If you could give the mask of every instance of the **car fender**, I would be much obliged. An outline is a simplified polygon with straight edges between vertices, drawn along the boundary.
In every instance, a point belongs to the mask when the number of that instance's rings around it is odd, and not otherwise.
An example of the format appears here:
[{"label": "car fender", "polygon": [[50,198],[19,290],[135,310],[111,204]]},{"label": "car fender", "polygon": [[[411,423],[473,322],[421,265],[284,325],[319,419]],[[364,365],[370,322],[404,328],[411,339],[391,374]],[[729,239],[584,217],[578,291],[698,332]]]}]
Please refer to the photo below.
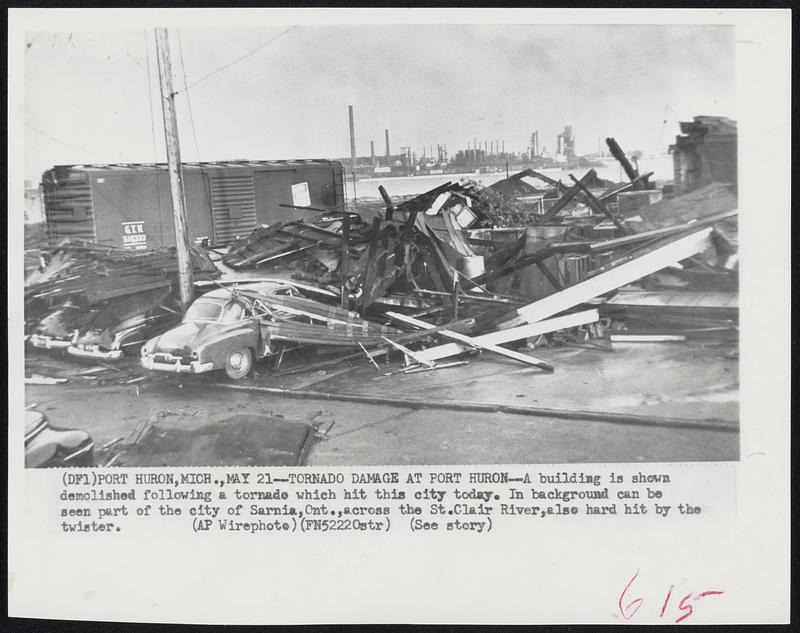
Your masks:
[{"label": "car fender", "polygon": [[146,317],[142,322],[135,325],[119,331],[115,334],[112,349],[118,349],[127,344],[132,336],[142,333],[146,334],[148,329],[161,325],[166,325],[176,320],[170,315],[163,315]]},{"label": "car fender", "polygon": [[236,329],[225,331],[200,345],[194,350],[197,354],[197,359],[201,362],[213,362],[215,366],[223,366],[228,352],[245,347],[251,348],[259,355],[259,334],[257,328],[251,327],[237,327]]}]

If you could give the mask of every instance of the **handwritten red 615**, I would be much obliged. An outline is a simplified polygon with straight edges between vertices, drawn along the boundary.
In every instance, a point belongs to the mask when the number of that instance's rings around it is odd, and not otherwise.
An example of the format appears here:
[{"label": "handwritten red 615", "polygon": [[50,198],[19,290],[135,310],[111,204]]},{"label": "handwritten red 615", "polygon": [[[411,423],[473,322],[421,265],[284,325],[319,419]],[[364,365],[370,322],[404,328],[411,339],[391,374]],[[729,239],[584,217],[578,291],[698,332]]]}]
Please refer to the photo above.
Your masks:
[{"label": "handwritten red 615", "polygon": [[[644,603],[644,597],[632,597],[631,587],[639,574],[639,569],[634,574],[625,586],[620,595],[618,602],[619,611],[624,619],[629,620],[637,613]],[[707,597],[722,595],[724,591],[707,590],[696,594],[688,593],[681,598],[677,606],[679,614],[674,623],[681,623],[691,616],[695,610],[692,603]],[[669,585],[659,613],[659,618],[663,618],[670,604],[674,585]]]}]

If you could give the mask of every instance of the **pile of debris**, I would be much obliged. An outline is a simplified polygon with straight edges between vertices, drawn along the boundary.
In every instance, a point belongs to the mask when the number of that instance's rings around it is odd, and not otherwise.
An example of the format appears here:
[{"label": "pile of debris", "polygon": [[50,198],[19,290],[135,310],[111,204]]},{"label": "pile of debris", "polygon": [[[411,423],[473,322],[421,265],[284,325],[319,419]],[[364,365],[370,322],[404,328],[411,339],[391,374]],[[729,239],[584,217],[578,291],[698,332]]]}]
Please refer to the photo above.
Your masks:
[{"label": "pile of debris", "polygon": [[[116,360],[126,353],[135,353],[139,346],[154,333],[180,320],[177,279],[178,275],[177,257],[174,250],[152,251],[132,251],[80,241],[66,240],[54,248],[40,250],[40,265],[28,272],[25,282],[25,335],[30,344],[40,348],[66,350],[75,355]],[[191,253],[193,271],[198,278],[214,279],[222,275],[204,251],[194,248]]]},{"label": "pile of debris", "polygon": [[[302,207],[316,216],[262,227],[230,246],[221,263],[237,271],[280,265],[289,267],[295,280],[312,282],[331,306],[299,298],[273,297],[263,311],[292,310],[310,323],[269,321],[271,337],[361,349],[323,363],[328,364],[365,354],[369,358],[399,350],[416,370],[437,368],[436,361],[469,351],[484,350],[552,372],[552,364],[527,354],[544,340],[588,344],[607,349],[615,342],[707,340],[735,342],[738,335],[738,233],[736,188],[716,181],[675,197],[668,188],[656,189],[649,173],[640,174],[613,138],[606,141],[629,179],[617,184],[599,178],[593,169],[566,184],[529,168],[485,188],[475,182],[448,182],[400,203],[379,187],[386,210],[362,216],[351,210]],[[165,252],[137,253],[88,244],[66,243],[51,253],[45,267],[30,274],[26,283],[26,307],[63,305],[66,300],[86,309],[125,296],[172,291],[176,268],[175,255]],[[193,250],[194,269],[207,278],[218,276],[219,271],[203,251]],[[502,346],[509,344],[527,348],[524,352]]]},{"label": "pile of debris", "polygon": [[[369,225],[356,219],[350,232],[341,231],[342,220],[328,217],[326,225],[298,222],[257,231],[222,260],[239,268],[273,260],[279,247],[284,257],[294,256],[296,268],[326,261],[326,283],[341,286],[343,305],[375,320],[394,323],[411,331],[362,351],[370,358],[399,349],[415,369],[433,369],[437,360],[472,350],[484,350],[551,371],[549,362],[506,348],[504,344],[526,345],[529,351],[541,339],[592,343],[608,348],[612,342],[706,340],[736,341],[738,336],[737,199],[727,184],[714,183],[678,197],[666,197],[628,162],[629,182],[616,184],[598,179],[593,169],[568,186],[529,169],[485,189],[474,183],[447,183],[396,205],[383,190],[386,211]],[[443,338],[440,344],[412,351],[407,345],[431,342]],[[548,187],[537,189],[523,180],[536,177]],[[327,361],[323,365],[356,357],[357,353]]]},{"label": "pile of debris", "polygon": [[[177,278],[178,267],[175,249],[155,251],[134,251],[77,240],[66,239],[54,248],[41,250],[40,265],[28,273],[25,280],[25,300],[26,320],[35,319],[51,308],[68,302],[88,306],[139,293],[163,288],[172,289]],[[218,278],[221,273],[203,250],[193,247],[190,252],[194,274],[206,278]]]}]

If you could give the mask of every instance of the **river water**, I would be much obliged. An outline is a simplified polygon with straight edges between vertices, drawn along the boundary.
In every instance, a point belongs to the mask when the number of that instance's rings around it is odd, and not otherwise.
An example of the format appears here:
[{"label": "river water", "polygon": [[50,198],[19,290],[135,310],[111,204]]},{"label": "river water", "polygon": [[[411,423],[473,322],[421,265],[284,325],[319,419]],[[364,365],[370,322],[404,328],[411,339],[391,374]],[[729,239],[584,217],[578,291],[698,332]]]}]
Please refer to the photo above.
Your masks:
[{"label": "river water", "polygon": [[[355,188],[351,177],[346,176],[345,188],[347,200],[351,200],[355,197],[362,199],[380,199],[378,188],[381,184],[390,196],[405,196],[418,195],[447,182],[457,182],[463,179],[475,180],[484,186],[488,186],[506,177],[506,173],[503,171],[494,173],[458,173],[403,177],[370,178],[356,181]],[[673,160],[671,154],[643,158],[639,160],[639,173],[654,172],[653,178],[659,182],[673,179]],[[604,166],[594,168],[600,178],[616,182],[626,182],[627,178],[618,162],[612,159],[604,162]],[[541,170],[545,175],[568,185],[572,183],[569,173],[579,179],[589,168],[579,168],[570,170]],[[540,188],[547,188],[545,184],[537,180],[525,179]],[[511,174],[516,173],[512,169]]]}]

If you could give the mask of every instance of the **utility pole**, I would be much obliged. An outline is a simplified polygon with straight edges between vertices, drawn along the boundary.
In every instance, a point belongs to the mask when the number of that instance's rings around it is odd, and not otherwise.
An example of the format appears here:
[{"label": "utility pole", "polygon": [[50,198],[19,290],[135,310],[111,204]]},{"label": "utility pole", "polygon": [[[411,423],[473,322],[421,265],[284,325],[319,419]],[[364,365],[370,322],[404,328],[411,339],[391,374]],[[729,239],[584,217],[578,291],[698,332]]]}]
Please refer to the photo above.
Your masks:
[{"label": "utility pole", "polygon": [[180,153],[174,97],[168,35],[166,28],[156,28],[155,33],[166,146],[174,222],[181,308],[185,312],[193,298],[192,266],[190,257]]}]

